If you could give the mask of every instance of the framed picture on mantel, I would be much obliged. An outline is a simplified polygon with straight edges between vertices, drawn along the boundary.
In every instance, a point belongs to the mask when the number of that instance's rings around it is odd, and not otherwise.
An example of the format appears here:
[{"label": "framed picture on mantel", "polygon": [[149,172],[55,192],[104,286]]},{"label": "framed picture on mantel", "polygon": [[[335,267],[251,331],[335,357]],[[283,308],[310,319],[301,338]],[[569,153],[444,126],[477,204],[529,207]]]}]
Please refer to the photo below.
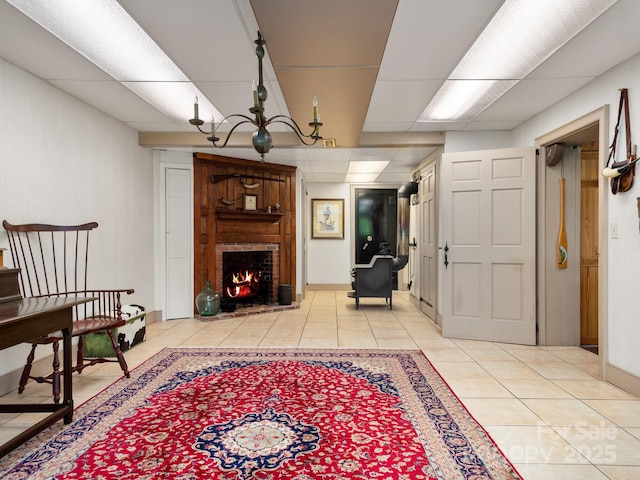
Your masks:
[{"label": "framed picture on mantel", "polygon": [[246,211],[256,211],[257,209],[257,195],[251,194],[244,194],[243,201],[243,209]]},{"label": "framed picture on mantel", "polygon": [[311,239],[344,239],[344,199],[312,199],[312,226]]}]

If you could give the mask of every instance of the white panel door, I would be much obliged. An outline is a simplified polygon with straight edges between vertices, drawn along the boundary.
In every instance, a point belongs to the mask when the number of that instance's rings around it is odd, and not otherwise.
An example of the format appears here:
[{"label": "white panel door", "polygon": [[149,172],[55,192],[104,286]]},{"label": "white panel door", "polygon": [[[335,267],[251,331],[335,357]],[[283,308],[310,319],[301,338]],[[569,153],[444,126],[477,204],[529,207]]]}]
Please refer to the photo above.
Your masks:
[{"label": "white panel door", "polygon": [[192,191],[190,170],[177,168],[165,168],[166,245],[166,319],[193,317],[193,294],[191,270],[192,260],[192,239],[191,191]]},{"label": "white panel door", "polygon": [[442,215],[442,292],[443,336],[532,345],[536,344],[535,218],[535,152],[532,147],[443,154],[441,167]]},{"label": "white panel door", "polygon": [[421,257],[420,282],[420,309],[435,322],[436,321],[437,279],[438,264],[437,259],[436,200],[436,169],[435,164],[425,171],[421,177],[420,193],[421,209],[420,234],[421,244],[420,253]]}]

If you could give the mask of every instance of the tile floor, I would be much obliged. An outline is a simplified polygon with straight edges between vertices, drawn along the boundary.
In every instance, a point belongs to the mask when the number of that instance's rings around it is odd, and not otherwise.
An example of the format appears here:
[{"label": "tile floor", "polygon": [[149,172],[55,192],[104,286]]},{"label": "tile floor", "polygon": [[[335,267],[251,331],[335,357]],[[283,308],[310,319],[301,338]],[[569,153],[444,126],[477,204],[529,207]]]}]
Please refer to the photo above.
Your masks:
[{"label": "tile floor", "polygon": [[[443,338],[437,327],[408,301],[408,292],[394,292],[393,311],[389,311],[380,299],[364,299],[359,311],[343,291],[310,291],[299,309],[204,322],[193,318],[158,322],[147,326],[147,340],[125,354],[131,369],[166,346],[365,348],[421,349],[478,421],[482,424],[525,479],[597,480],[604,479],[630,480],[640,478],[640,400],[598,379],[597,355],[576,347],[533,347]],[[74,376],[74,396],[77,406],[119,378],[117,363],[87,369],[81,376]],[[0,413],[0,437],[6,437],[22,430],[34,414],[17,416]],[[51,386],[30,383],[20,398],[46,401]],[[17,390],[0,398],[4,402],[15,401]]]}]

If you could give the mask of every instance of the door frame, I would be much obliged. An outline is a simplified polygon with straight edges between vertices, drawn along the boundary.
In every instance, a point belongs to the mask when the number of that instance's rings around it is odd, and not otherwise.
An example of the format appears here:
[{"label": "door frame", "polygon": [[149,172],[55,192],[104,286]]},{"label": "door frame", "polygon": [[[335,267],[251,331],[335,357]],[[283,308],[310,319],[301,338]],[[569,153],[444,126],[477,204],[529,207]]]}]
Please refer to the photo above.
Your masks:
[{"label": "door frame", "polygon": [[308,272],[309,268],[308,261],[308,247],[309,237],[311,229],[307,225],[307,220],[309,217],[309,196],[307,188],[307,183],[298,170],[299,184],[300,187],[297,191],[297,205],[301,206],[298,208],[300,219],[296,227],[298,230],[296,233],[301,240],[301,246],[299,256],[302,259],[298,263],[300,269],[298,277],[300,282],[301,292],[296,292],[302,295],[296,300],[301,301],[305,298],[308,285]]},{"label": "door frame", "polygon": [[[607,237],[609,182],[600,175],[598,185],[598,202],[599,206],[598,231],[598,247],[599,253],[598,266],[598,294],[599,306],[598,310],[599,334],[598,348],[599,354],[599,368],[601,376],[608,357],[607,345],[608,331],[608,267],[608,235]],[[538,183],[537,193],[538,223],[537,235],[538,247],[538,330],[538,343],[544,346],[547,332],[546,305],[546,297],[540,293],[545,291],[545,267],[544,262],[539,260],[555,252],[556,245],[547,245],[544,240],[548,228],[557,228],[557,225],[547,225],[545,214],[547,204],[545,195],[546,181],[544,156],[540,156],[537,169]],[[535,139],[535,147],[542,151],[545,146],[560,142],[565,139],[597,124],[599,148],[598,159],[599,164],[603,166],[608,150],[609,105],[605,105],[573,121],[547,133]]]}]

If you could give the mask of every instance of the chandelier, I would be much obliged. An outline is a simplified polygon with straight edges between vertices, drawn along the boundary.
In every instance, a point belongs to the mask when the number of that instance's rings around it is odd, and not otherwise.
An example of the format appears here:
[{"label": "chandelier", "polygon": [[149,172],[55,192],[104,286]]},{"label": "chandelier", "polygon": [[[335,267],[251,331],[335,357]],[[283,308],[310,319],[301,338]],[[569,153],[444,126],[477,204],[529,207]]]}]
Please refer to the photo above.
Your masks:
[{"label": "chandelier", "polygon": [[249,108],[249,112],[254,115],[254,118],[243,114],[231,114],[223,119],[220,124],[229,119],[241,119],[231,129],[222,143],[217,143],[221,140],[216,135],[216,128],[214,119],[212,117],[210,133],[200,128],[205,122],[198,117],[198,98],[196,97],[194,105],[194,118],[188,121],[202,133],[208,135],[207,140],[211,141],[214,147],[224,149],[235,129],[241,125],[250,123],[257,127],[252,137],[252,144],[261,157],[261,161],[264,162],[264,156],[272,148],[272,136],[267,128],[270,124],[281,123],[288,126],[297,136],[303,144],[309,146],[313,145],[323,138],[318,134],[321,126],[317,105],[317,97],[313,98],[313,121],[308,124],[314,129],[306,136],[295,121],[286,115],[277,115],[267,119],[264,113],[264,104],[267,98],[267,91],[263,84],[262,60],[265,53],[264,47],[265,43],[259,31],[258,38],[253,42],[257,45],[256,54],[258,61],[258,83],[253,82],[253,107]]}]

